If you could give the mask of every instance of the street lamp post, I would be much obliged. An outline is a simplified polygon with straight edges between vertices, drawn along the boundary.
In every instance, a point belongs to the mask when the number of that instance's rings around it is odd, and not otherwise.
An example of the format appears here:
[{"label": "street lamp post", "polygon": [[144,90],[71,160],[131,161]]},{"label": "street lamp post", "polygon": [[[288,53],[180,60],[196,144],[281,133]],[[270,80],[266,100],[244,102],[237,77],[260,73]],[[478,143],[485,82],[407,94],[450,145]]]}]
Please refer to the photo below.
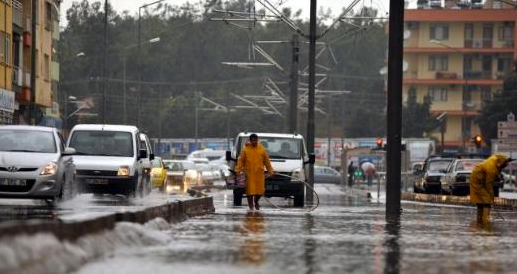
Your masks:
[{"label": "street lamp post", "polygon": [[139,81],[138,95],[137,112],[137,125],[140,126],[140,122],[141,100],[141,95],[142,91],[141,88],[142,72],[141,51],[141,11],[142,9],[155,4],[165,1],[166,0],[159,0],[154,2],[146,4],[143,5],[138,8],[138,24],[137,37],[138,53],[137,53]]},{"label": "street lamp post", "polygon": [[[468,91],[469,93],[468,86],[468,79],[465,75],[465,72],[463,72],[464,88],[463,86],[462,93],[462,118],[461,122],[462,128],[462,132],[461,136],[462,140],[462,152],[465,152],[466,148],[466,136],[467,138],[466,132],[467,128],[466,113],[466,109],[469,105],[465,100],[465,95]],[[433,44],[439,45],[455,52],[462,54],[460,50],[445,44],[437,40],[431,40],[429,41]],[[443,131],[441,134],[444,135]]]},{"label": "street lamp post", "polygon": [[161,37],[156,37],[151,39],[150,39],[141,43],[137,45],[134,45],[124,48],[123,55],[123,121],[127,126],[127,91],[126,82],[127,72],[126,68],[127,62],[127,50],[134,48],[138,46],[139,47],[143,44],[149,44],[156,43],[161,41]]}]

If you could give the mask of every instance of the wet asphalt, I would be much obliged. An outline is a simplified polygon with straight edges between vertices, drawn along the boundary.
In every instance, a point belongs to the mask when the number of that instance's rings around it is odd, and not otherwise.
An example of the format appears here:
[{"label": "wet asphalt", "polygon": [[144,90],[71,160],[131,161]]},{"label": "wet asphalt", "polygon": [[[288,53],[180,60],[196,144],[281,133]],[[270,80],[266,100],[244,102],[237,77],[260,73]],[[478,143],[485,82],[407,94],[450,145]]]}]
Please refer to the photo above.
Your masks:
[{"label": "wet asphalt", "polygon": [[233,208],[231,191],[216,191],[211,193],[216,209],[215,213],[190,219],[173,225],[172,229],[164,232],[169,241],[165,245],[138,247],[117,252],[112,256],[85,265],[78,273],[289,273],[512,273],[517,267],[517,212],[494,212],[492,225],[481,228],[477,227],[473,221],[475,210],[469,207],[436,205],[403,202],[403,212],[399,220],[385,221],[385,204],[375,199],[368,199],[363,192],[350,192],[335,185],[317,185],[316,190],[320,195],[321,205],[312,212],[292,208],[289,201],[281,199],[272,199],[272,203],[283,208],[282,210],[270,206],[263,200],[260,212],[248,212],[246,206]]}]

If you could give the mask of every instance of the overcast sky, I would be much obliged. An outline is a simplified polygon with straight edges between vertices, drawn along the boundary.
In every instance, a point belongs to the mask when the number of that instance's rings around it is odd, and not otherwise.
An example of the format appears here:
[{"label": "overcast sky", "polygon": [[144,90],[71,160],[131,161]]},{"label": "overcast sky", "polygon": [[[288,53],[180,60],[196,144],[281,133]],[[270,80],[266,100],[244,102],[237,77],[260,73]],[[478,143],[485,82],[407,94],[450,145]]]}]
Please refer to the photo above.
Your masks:
[{"label": "overcast sky", "polygon": [[[156,0],[109,0],[109,3],[119,12],[127,10],[134,14],[138,12],[138,7],[144,4],[153,2]],[[302,8],[302,18],[307,19],[309,16],[310,0],[270,0],[271,3],[276,4],[282,2],[281,7],[290,7],[295,11]],[[328,8],[332,9],[332,14],[335,16],[339,15],[343,7],[348,6],[352,0],[320,0],[316,3],[318,4],[318,9],[322,7],[326,10]],[[382,12],[378,15],[382,15],[389,10],[389,0],[363,0],[355,7],[368,6],[373,6]],[[71,7],[72,3],[78,1],[74,0],[64,0],[61,6],[61,20],[62,26],[66,25],[66,10]],[[177,0],[167,0],[164,2],[174,5],[180,5],[187,2],[193,3],[197,3],[197,1]],[[258,2],[256,4],[257,8],[263,8]],[[98,0],[90,0],[90,2],[100,1]]]}]

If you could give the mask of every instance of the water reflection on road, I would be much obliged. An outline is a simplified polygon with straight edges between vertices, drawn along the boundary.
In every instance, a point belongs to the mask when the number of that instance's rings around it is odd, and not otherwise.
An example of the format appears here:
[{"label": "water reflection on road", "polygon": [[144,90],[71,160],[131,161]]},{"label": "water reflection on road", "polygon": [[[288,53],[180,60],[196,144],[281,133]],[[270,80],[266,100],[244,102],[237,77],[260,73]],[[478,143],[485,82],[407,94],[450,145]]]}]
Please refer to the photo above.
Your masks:
[{"label": "water reflection on road", "polygon": [[[232,198],[229,192],[214,193],[216,213],[191,219],[174,225],[172,230],[167,232],[171,240],[166,246],[141,247],[121,252],[110,258],[87,265],[80,273],[139,273],[150,270],[156,273],[400,273],[414,273],[513,272],[517,267],[517,248],[516,213],[503,212],[506,221],[495,220],[493,231],[479,230],[470,226],[474,213],[474,208],[447,206],[432,206],[415,203],[404,203],[402,218],[386,221],[384,211],[384,205],[352,195],[346,195],[336,186],[318,186],[322,203],[316,211],[308,213],[299,209],[277,210],[264,204],[260,213],[247,213],[246,206],[235,208],[228,204]],[[273,200],[277,205],[286,205],[285,200]]]}]

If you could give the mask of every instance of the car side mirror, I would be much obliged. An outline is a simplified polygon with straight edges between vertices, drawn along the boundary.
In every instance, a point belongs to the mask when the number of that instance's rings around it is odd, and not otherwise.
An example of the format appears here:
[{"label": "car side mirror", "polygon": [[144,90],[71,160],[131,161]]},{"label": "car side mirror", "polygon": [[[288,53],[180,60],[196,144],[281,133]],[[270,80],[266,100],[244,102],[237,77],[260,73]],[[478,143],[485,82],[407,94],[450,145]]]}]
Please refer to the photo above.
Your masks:
[{"label": "car side mirror", "polygon": [[232,155],[230,150],[228,150],[225,155],[226,157],[226,161],[230,162],[231,161],[236,161],[236,159],[232,158]]},{"label": "car side mirror", "polygon": [[155,159],[155,154],[153,153],[152,152],[149,156],[149,158],[151,161]]},{"label": "car side mirror", "polygon": [[66,147],[62,153],[62,155],[70,156],[76,154],[76,150],[75,149],[70,147]]},{"label": "car side mirror", "polygon": [[137,158],[142,159],[147,158],[147,150],[145,149],[140,149],[139,152],[139,157]]},{"label": "car side mirror", "polygon": [[311,153],[310,155],[309,153],[308,161],[304,162],[304,166],[306,164],[309,164],[314,165],[315,163],[315,154]]}]

